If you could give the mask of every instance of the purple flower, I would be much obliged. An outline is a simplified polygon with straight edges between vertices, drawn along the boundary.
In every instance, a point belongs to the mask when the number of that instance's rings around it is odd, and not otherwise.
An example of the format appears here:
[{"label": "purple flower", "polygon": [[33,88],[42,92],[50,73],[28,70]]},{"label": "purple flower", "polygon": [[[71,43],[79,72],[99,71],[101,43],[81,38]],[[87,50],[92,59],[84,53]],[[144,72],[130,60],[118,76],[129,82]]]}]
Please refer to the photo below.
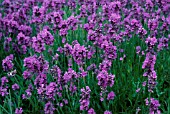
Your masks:
[{"label": "purple flower", "polygon": [[79,68],[80,72],[79,73],[81,77],[83,77],[87,76],[87,71],[84,70],[83,67],[81,67]]},{"label": "purple flower", "polygon": [[75,44],[72,50],[72,54],[73,58],[78,65],[83,64],[83,60],[87,57],[87,52],[88,52],[84,46],[80,46],[80,44],[78,43],[76,44]]},{"label": "purple flower", "polygon": [[112,114],[112,112],[107,110],[103,113],[106,114]]},{"label": "purple flower", "polygon": [[53,60],[58,60],[59,55],[56,53],[53,58]]},{"label": "purple flower", "polygon": [[108,94],[107,99],[108,100],[113,100],[115,96],[115,93],[112,91]]},{"label": "purple flower", "polygon": [[27,89],[24,91],[27,93],[22,95],[22,99],[27,99],[31,97],[33,89],[33,86],[30,84],[29,83],[28,89]]},{"label": "purple flower", "polygon": [[159,22],[157,19],[149,19],[148,24],[148,28],[152,31],[156,30],[158,26]]},{"label": "purple flower", "polygon": [[60,12],[54,12],[53,15],[53,23],[57,25],[62,21],[62,17]]},{"label": "purple flower", "polygon": [[71,90],[69,91],[73,93],[72,94],[76,92],[77,91],[77,87],[71,83],[70,86],[69,90]]},{"label": "purple flower", "polygon": [[19,25],[18,31],[19,29],[20,33],[22,33],[27,36],[30,36],[32,32],[32,28],[29,26],[25,25],[21,25],[20,27]]},{"label": "purple flower", "polygon": [[40,53],[44,51],[45,49],[45,43],[43,39],[39,36],[35,37],[33,37],[32,40],[32,47],[35,51],[36,52]]},{"label": "purple flower", "polygon": [[24,54],[26,54],[27,50],[27,46],[26,45],[22,45],[21,47],[23,55]]},{"label": "purple flower", "polygon": [[8,80],[5,76],[1,78],[1,82],[0,91],[0,95],[3,96],[8,95],[7,88],[8,90],[8,86],[5,84],[9,81]]},{"label": "purple flower", "polygon": [[142,67],[143,69],[147,69],[154,70],[154,66],[156,62],[156,55],[152,55],[151,53],[147,53],[146,56],[145,61],[143,63]]},{"label": "purple flower", "polygon": [[7,26],[9,33],[15,33],[16,31],[17,30],[18,30],[19,25],[17,21],[12,20],[8,20],[8,28]]},{"label": "purple flower", "polygon": [[92,58],[96,51],[92,46],[89,46],[88,49],[89,50],[87,54],[87,58],[90,59]]},{"label": "purple flower", "polygon": [[[44,60],[43,56],[38,57],[35,55],[33,56],[31,56],[24,59],[24,67],[26,67],[28,71],[33,72],[44,72],[48,70],[49,66],[48,62],[45,60]],[[27,71],[27,73],[26,76],[28,73]]]},{"label": "purple flower", "polygon": [[147,76],[148,78],[148,90],[149,92],[153,92],[153,90],[155,87],[157,83],[156,84],[157,77],[156,73],[154,69],[154,66],[156,62],[156,55],[154,55],[148,52],[146,55],[146,57],[144,63],[143,62],[142,68],[146,70],[146,71],[143,75],[143,76]]},{"label": "purple flower", "polygon": [[91,30],[88,31],[88,37],[87,35],[88,40],[92,41],[96,41],[97,37],[97,33],[95,31]]},{"label": "purple flower", "polygon": [[58,48],[58,51],[60,51],[60,53],[64,51],[65,54],[67,55],[71,55],[72,51],[72,46],[70,44],[66,43],[64,46],[64,48]]},{"label": "purple flower", "polygon": [[156,114],[154,113],[158,114],[161,114],[160,110],[157,108],[160,107],[159,101],[153,98],[150,98],[150,102],[149,104],[149,99],[148,98],[146,99],[145,100],[146,105],[149,105],[150,109],[149,107],[149,114]]},{"label": "purple flower", "polygon": [[14,58],[13,54],[10,54],[10,55],[6,57],[6,58],[2,60],[2,66],[4,70],[4,71],[8,71],[12,70],[12,69],[14,65],[12,62],[12,61]]},{"label": "purple flower", "polygon": [[112,60],[117,58],[117,54],[116,50],[117,52],[117,47],[112,45],[112,43],[107,44],[109,45],[104,45],[107,47],[104,48],[105,54],[105,55],[107,58]]},{"label": "purple flower", "polygon": [[136,90],[137,94],[140,90],[140,88],[139,88]]},{"label": "purple flower", "polygon": [[57,84],[55,82],[51,82],[46,88],[46,94],[47,98],[54,100],[54,96],[56,95]]},{"label": "purple flower", "polygon": [[66,37],[62,38],[62,43],[64,44],[65,43],[67,39],[65,38]]},{"label": "purple flower", "polygon": [[66,20],[62,20],[59,24],[58,26],[60,30],[59,31],[59,35],[62,36],[66,36],[68,33],[68,28],[69,30],[68,23]]},{"label": "purple flower", "polygon": [[80,17],[86,17],[87,15],[87,10],[86,12],[87,8],[86,5],[81,5],[81,8],[79,9],[80,11]]},{"label": "purple flower", "polygon": [[42,85],[46,85],[47,81],[47,79],[46,74],[40,73],[36,78],[34,81],[34,85],[38,88],[44,86]]},{"label": "purple flower", "polygon": [[8,38],[6,38],[4,42],[4,47],[5,51],[9,51],[10,49],[10,44],[12,40],[12,38],[10,37]]},{"label": "purple flower", "polygon": [[108,86],[112,87],[114,83],[114,81],[115,75],[110,74],[110,76],[107,71],[103,70],[99,72],[97,76],[98,81],[98,85],[102,87],[103,88],[107,88],[107,86]]},{"label": "purple flower", "polygon": [[99,69],[102,70],[107,70],[105,71],[109,70],[112,64],[111,60],[105,59],[102,61],[103,62],[99,64]]},{"label": "purple flower", "polygon": [[96,114],[96,113],[93,108],[91,108],[88,110],[88,114]]},{"label": "purple flower", "polygon": [[123,57],[120,57],[120,61],[124,60],[123,59]]},{"label": "purple flower", "polygon": [[63,77],[63,78],[66,83],[74,79],[74,78],[78,78],[78,74],[71,68],[69,68],[67,72],[66,71]]},{"label": "purple flower", "polygon": [[138,28],[140,25],[139,21],[135,19],[132,19],[131,22],[131,26],[133,30]]},{"label": "purple flower", "polygon": [[[40,63],[35,56],[31,56],[24,59],[24,65],[28,70],[33,71],[40,70]],[[28,73],[27,72],[27,74],[28,74]]]},{"label": "purple flower", "polygon": [[119,14],[113,13],[109,16],[109,20],[113,25],[117,23],[118,23],[121,18],[121,16]]},{"label": "purple flower", "polygon": [[139,54],[141,50],[141,48],[142,47],[138,46],[136,48],[136,53]]},{"label": "purple flower", "polygon": [[68,104],[68,100],[67,99],[63,99],[64,104]]},{"label": "purple flower", "polygon": [[38,36],[42,38],[43,41],[44,39],[44,43],[46,43],[48,45],[53,45],[54,39],[53,35],[46,29],[44,29],[38,34],[37,38]]},{"label": "purple flower", "polygon": [[78,25],[77,26],[78,22],[78,19],[76,17],[72,16],[70,16],[67,20],[68,26],[69,24],[70,29],[75,30],[77,29]]},{"label": "purple flower", "polygon": [[24,79],[28,79],[31,78],[31,73],[30,72],[26,70],[26,71],[23,72],[23,75]]},{"label": "purple flower", "polygon": [[17,85],[16,83],[12,85],[12,88],[14,91],[19,89],[20,88],[18,84]]},{"label": "purple flower", "polygon": [[54,114],[55,109],[52,103],[49,101],[49,102],[45,104],[44,110],[45,114]]},{"label": "purple flower", "polygon": [[8,95],[7,88],[9,87],[4,87],[0,86],[0,94],[2,97],[6,95]]},{"label": "purple flower", "polygon": [[22,114],[23,113],[23,109],[20,107],[21,108],[16,108],[15,113],[16,114]]},{"label": "purple flower", "polygon": [[1,86],[3,86],[8,82],[9,82],[7,78],[5,76],[1,78]]},{"label": "purple flower", "polygon": [[113,1],[115,2],[110,2],[109,6],[107,7],[109,7],[109,11],[111,11],[108,13],[115,12],[115,13],[120,11],[122,10],[120,10],[122,6],[121,7],[121,2],[119,1]]},{"label": "purple flower", "polygon": [[157,42],[157,41],[156,37],[151,37],[153,38],[149,37],[148,37],[145,42],[149,47],[153,47]]},{"label": "purple flower", "polygon": [[158,107],[160,107],[159,101],[154,99],[155,98],[151,98],[150,103],[151,101],[150,108],[150,114],[156,113],[159,114],[161,113],[159,109],[158,111]]},{"label": "purple flower", "polygon": [[45,11],[45,7],[42,6],[40,9],[38,6],[34,6],[33,8],[33,12],[32,19],[33,17],[32,22],[35,23],[41,23],[43,20],[44,15]]},{"label": "purple flower", "polygon": [[87,67],[87,71],[91,70],[95,70],[96,68],[96,66],[93,62],[91,65]]},{"label": "purple flower", "polygon": [[122,53],[124,52],[124,49],[122,49],[118,50]]},{"label": "purple flower", "polygon": [[158,51],[163,50],[163,48],[169,49],[168,48],[168,44],[169,40],[170,39],[166,38],[162,37],[164,38],[160,38],[158,42],[159,42],[158,47],[157,45]]},{"label": "purple flower", "polygon": [[22,32],[17,35],[18,44],[23,45],[29,46],[30,39],[27,35],[26,37]]},{"label": "purple flower", "polygon": [[68,0],[68,5],[71,9],[75,9],[76,7],[76,1],[74,0]]},{"label": "purple flower", "polygon": [[86,88],[82,88],[81,91],[81,99],[79,100],[80,104],[80,110],[88,110],[89,105],[90,101],[90,93],[91,91],[89,87],[87,85]]},{"label": "purple flower", "polygon": [[143,88],[144,87],[146,86],[146,82],[145,80],[142,84]]},{"label": "purple flower", "polygon": [[147,33],[147,32],[144,28],[140,27],[137,32],[141,37],[144,37]]}]

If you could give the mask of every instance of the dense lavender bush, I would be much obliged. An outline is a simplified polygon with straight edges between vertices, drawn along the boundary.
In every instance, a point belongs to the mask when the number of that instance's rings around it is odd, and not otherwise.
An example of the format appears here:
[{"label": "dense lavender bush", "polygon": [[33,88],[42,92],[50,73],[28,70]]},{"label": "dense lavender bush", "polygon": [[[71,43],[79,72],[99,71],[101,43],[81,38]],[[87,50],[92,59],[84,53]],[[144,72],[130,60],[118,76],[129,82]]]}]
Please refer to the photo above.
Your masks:
[{"label": "dense lavender bush", "polygon": [[0,0],[0,67],[0,113],[5,114],[31,114],[39,113],[52,114],[67,114],[71,113],[92,114],[110,114],[114,113],[137,114],[170,114],[170,71],[170,55],[169,51],[170,27],[170,0]]}]

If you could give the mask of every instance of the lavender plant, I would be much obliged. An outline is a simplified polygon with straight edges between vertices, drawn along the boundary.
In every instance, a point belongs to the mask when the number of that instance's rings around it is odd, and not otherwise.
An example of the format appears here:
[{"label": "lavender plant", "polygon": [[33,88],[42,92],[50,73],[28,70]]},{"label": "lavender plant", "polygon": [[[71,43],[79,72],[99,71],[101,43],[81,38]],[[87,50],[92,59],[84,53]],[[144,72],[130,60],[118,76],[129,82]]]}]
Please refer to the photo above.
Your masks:
[{"label": "lavender plant", "polygon": [[170,27],[170,0],[0,0],[0,80],[0,113],[4,114],[7,113],[24,114],[31,113],[60,114],[71,113],[94,114],[98,113],[105,114],[119,113],[132,114],[161,114],[170,114],[170,82],[169,78],[170,72],[170,55],[169,51]]}]

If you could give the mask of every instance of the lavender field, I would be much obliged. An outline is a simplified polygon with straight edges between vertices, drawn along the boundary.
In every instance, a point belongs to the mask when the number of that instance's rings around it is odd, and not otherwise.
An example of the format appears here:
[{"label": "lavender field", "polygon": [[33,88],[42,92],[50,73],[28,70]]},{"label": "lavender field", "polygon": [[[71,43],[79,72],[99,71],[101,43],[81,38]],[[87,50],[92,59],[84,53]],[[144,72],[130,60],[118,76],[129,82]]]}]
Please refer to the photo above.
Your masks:
[{"label": "lavender field", "polygon": [[0,114],[170,114],[170,50],[169,46],[170,42],[170,0],[0,0],[0,92]]}]

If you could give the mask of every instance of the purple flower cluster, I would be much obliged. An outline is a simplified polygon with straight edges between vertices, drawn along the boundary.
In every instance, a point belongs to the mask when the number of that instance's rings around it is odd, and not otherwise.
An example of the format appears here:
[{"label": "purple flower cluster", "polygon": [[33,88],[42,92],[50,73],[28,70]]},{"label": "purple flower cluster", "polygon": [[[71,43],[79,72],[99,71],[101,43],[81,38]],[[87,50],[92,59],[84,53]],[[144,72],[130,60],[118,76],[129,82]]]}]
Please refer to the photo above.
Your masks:
[{"label": "purple flower cluster", "polygon": [[44,110],[45,114],[54,114],[55,109],[52,103],[50,101],[46,103],[45,106]]},{"label": "purple flower cluster", "polygon": [[[148,69],[149,71],[153,71],[154,70],[154,66],[156,62],[156,55],[152,55],[151,53],[147,53],[146,56],[146,58],[144,62],[143,63],[142,68],[144,69]],[[147,76],[147,73],[144,73],[144,76]]]},{"label": "purple flower cluster", "polygon": [[106,114],[112,114],[112,112],[107,110],[103,113]]},{"label": "purple flower cluster", "polygon": [[9,82],[7,78],[5,76],[1,78],[0,92],[0,95],[3,96],[8,95],[8,88],[7,83]]},{"label": "purple flower cluster", "polygon": [[44,51],[45,49],[45,44],[43,39],[39,36],[35,37],[33,37],[32,40],[32,47],[35,51],[36,52],[40,53]]},{"label": "purple flower cluster", "polygon": [[12,61],[13,61],[14,57],[13,54],[11,54],[4,59],[2,61],[3,70],[5,71],[9,71],[13,69],[14,65]]},{"label": "purple flower cluster", "polygon": [[[98,85],[99,85],[101,89],[100,98],[101,101],[105,101],[104,100],[105,95],[103,95],[107,92],[107,88],[108,86],[112,87],[114,85],[114,81],[115,75],[110,74],[110,76],[106,70],[102,70],[101,72],[100,70],[97,76],[98,81]],[[115,94],[113,93],[115,92],[110,92],[107,97],[107,100],[111,100],[114,99]]]},{"label": "purple flower cluster", "polygon": [[57,84],[55,82],[51,82],[46,88],[46,95],[48,99],[50,99],[54,100],[54,96],[56,95]]},{"label": "purple flower cluster", "polygon": [[156,37],[148,37],[145,42],[147,45],[149,50],[154,49],[152,48],[156,45],[157,41]]},{"label": "purple flower cluster", "polygon": [[157,45],[158,51],[164,50],[162,49],[164,48],[168,49],[169,44],[168,46],[168,43],[169,39],[167,38],[163,38],[165,37],[161,38],[160,38],[158,42],[159,42],[158,47]]},{"label": "purple flower cluster", "polygon": [[19,89],[20,88],[18,84],[17,85],[16,83],[12,85],[12,88],[14,91]]},{"label": "purple flower cluster", "polygon": [[103,70],[99,72],[97,76],[98,82],[98,84],[101,88],[106,89],[108,85],[109,86],[112,87],[114,83],[114,81],[115,75],[110,74],[110,76],[107,71]]},{"label": "purple flower cluster", "polygon": [[69,68],[67,72],[64,73],[63,78],[65,82],[66,83],[78,78],[79,77],[77,73],[71,68]]},{"label": "purple flower cluster", "polygon": [[[40,103],[45,103],[44,110],[44,114],[52,114],[60,111],[59,107],[65,110],[64,106],[71,100],[70,95],[73,97],[77,96],[79,90],[83,83],[87,88],[81,88],[80,111],[90,114],[96,114],[96,105],[92,109],[90,106],[90,92],[100,95],[100,101],[106,100],[106,105],[111,105],[112,100],[117,98],[115,94],[118,92],[113,92],[113,88],[115,75],[109,73],[115,72],[116,68],[113,71],[112,67],[118,63],[118,66],[129,65],[130,62],[136,62],[139,55],[139,61],[142,60],[145,54],[145,58],[141,68],[144,70],[143,76],[148,78],[143,83],[143,87],[148,86],[147,90],[152,96],[157,83],[157,79],[158,71],[155,66],[156,64],[157,57],[161,55],[160,50],[168,49],[170,36],[169,32],[170,20],[170,9],[169,0],[2,0],[2,4],[0,4],[0,39],[2,46],[2,55],[8,55],[8,53],[14,53],[3,58],[2,63],[2,73],[0,73],[1,77],[0,94],[3,98],[7,96],[9,91],[12,90],[11,95],[21,92],[23,104],[33,97]],[[152,114],[161,112],[157,109],[160,105],[158,101],[153,98],[147,100],[150,112]],[[134,52],[129,48],[123,49],[123,47],[133,46],[135,47],[137,56],[126,55],[126,52]],[[91,81],[98,84],[95,91],[92,91],[87,85],[91,84]],[[16,107],[15,113],[19,114],[23,113],[23,109],[28,107],[18,108]],[[22,84],[22,79],[20,79],[20,74],[24,79],[24,86],[27,89],[23,89]],[[112,112],[105,109],[104,114],[111,114]],[[146,45],[147,50],[143,50],[146,46],[140,45],[143,41]],[[137,87],[137,94],[143,88]],[[120,71],[127,71],[122,69],[118,70],[116,73],[122,73]],[[21,83],[16,83],[16,80],[21,81]],[[132,43],[131,40],[138,41]],[[97,87],[100,87],[100,91],[98,91]],[[132,61],[126,59],[134,59]],[[19,62],[16,60],[22,60]]]},{"label": "purple flower cluster", "polygon": [[138,46],[136,48],[136,53],[139,54],[141,50],[141,48],[142,47]]},{"label": "purple flower cluster", "polygon": [[23,109],[20,107],[21,108],[16,108],[15,113],[16,114],[22,114],[23,113]]},{"label": "purple flower cluster", "polygon": [[38,37],[42,37],[40,38],[45,41],[43,42],[47,45],[53,45],[54,39],[53,35],[45,28],[41,31],[40,32],[37,36]]},{"label": "purple flower cluster", "polygon": [[32,84],[29,84],[28,87],[29,88],[24,91],[27,93],[22,95],[22,99],[27,99],[31,97],[32,95],[33,88]]},{"label": "purple flower cluster", "polygon": [[71,16],[67,19],[67,22],[71,30],[75,31],[77,29],[79,21],[78,21],[77,17]]},{"label": "purple flower cluster", "polygon": [[32,19],[33,17],[32,22],[33,23],[41,23],[43,21],[45,12],[45,7],[42,6],[40,9],[38,6],[34,6],[33,8],[33,12]]},{"label": "purple flower cluster", "polygon": [[53,35],[45,28],[41,31],[40,32],[37,36],[38,37],[33,37],[32,40],[32,47],[35,51],[36,52],[40,53],[44,51],[45,49],[45,44],[48,45],[53,45],[54,39]]},{"label": "purple flower cluster", "polygon": [[89,87],[87,85],[86,88],[82,88],[81,91],[81,99],[79,100],[80,104],[80,110],[88,110],[90,102],[90,93],[91,91]]},{"label": "purple flower cluster", "polygon": [[146,71],[143,75],[143,76],[147,76],[148,78],[148,90],[149,92],[153,92],[153,90],[155,87],[157,83],[156,80],[157,80],[157,76],[155,70],[154,71],[154,66],[156,62],[156,55],[152,55],[151,53],[147,53],[146,56],[146,58],[142,66],[143,69],[146,69]]},{"label": "purple flower cluster", "polygon": [[108,71],[110,68],[112,64],[112,61],[108,60],[109,59],[105,59],[102,61],[103,62],[99,64],[99,69],[101,70]]},{"label": "purple flower cluster", "polygon": [[112,91],[108,94],[107,99],[108,100],[113,100],[115,96],[115,93]]},{"label": "purple flower cluster", "polygon": [[30,38],[31,37],[25,36],[21,31],[17,36],[18,44],[20,45],[24,45],[29,46]]},{"label": "purple flower cluster", "polygon": [[[47,71],[49,66],[47,61],[43,59],[43,57],[42,56],[38,57],[35,55],[33,56],[31,56],[24,59],[24,67],[26,67],[28,71],[33,72],[46,72]],[[28,75],[25,77],[29,77],[28,74],[29,76],[29,72],[25,74]]]},{"label": "purple flower cluster", "polygon": [[61,36],[65,36],[69,33],[68,32],[69,29],[67,20],[62,20],[59,24],[58,26],[59,30],[59,35]]},{"label": "purple flower cluster", "polygon": [[117,52],[116,54],[117,48],[117,47],[112,45],[112,43],[108,43],[110,44],[106,45],[105,49],[104,47],[105,55],[107,58],[112,60],[117,58]]},{"label": "purple flower cluster", "polygon": [[88,114],[96,114],[96,113],[93,108],[91,108],[88,110]]},{"label": "purple flower cluster", "polygon": [[10,37],[9,37],[5,39],[4,44],[4,50],[9,52],[11,43],[12,42],[12,38]]},{"label": "purple flower cluster", "polygon": [[93,49],[87,50],[87,48],[83,45],[81,46],[78,42],[77,40],[76,40],[72,42],[73,46],[67,43],[64,45],[64,48],[60,47],[58,49],[59,52],[62,53],[63,53],[64,51],[65,55],[69,56],[68,55],[72,56],[74,60],[77,64],[81,66],[82,65],[83,65],[86,58],[90,59],[93,55],[94,54],[94,50]]},{"label": "purple flower cluster", "polygon": [[87,51],[85,47],[80,45],[81,44],[76,43],[78,44],[75,44],[72,50],[72,55],[76,63],[80,65],[83,64],[83,60],[87,57]]},{"label": "purple flower cluster", "polygon": [[26,53],[27,49],[30,45],[30,42],[31,40],[29,36],[26,36],[21,32],[17,35],[18,45],[21,45],[22,51],[24,54]]},{"label": "purple flower cluster", "polygon": [[161,111],[157,108],[160,107],[159,101],[153,98],[150,98],[150,102],[149,99],[147,99],[149,98],[145,99],[146,105],[150,105],[149,114],[161,114]]}]

